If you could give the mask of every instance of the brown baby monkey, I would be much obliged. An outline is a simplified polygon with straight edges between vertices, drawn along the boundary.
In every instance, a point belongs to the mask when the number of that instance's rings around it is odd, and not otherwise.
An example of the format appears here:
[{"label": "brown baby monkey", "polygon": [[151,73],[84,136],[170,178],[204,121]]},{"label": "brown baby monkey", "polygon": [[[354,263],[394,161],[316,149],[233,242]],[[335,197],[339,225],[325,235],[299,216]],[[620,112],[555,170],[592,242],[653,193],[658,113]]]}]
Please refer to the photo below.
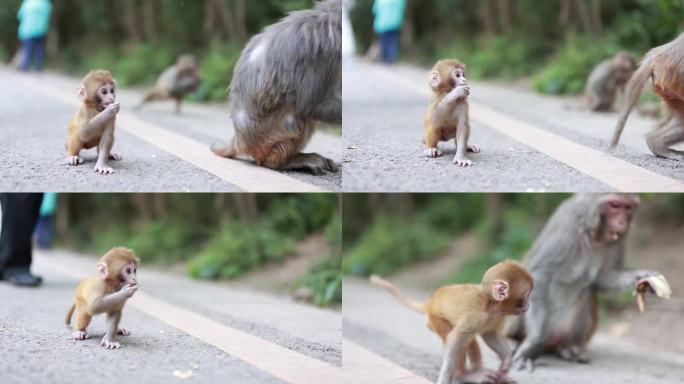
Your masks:
[{"label": "brown baby monkey", "polygon": [[[486,271],[480,284],[459,284],[442,287],[433,292],[429,299],[422,304],[402,294],[390,283],[377,276],[371,276],[370,282],[386,289],[405,305],[412,309],[425,314],[429,328],[440,336],[445,346],[444,356],[437,384],[449,384],[453,378],[466,382],[485,383],[511,383],[515,382],[507,374],[511,359],[511,349],[501,332],[506,315],[521,315],[528,310],[528,300],[533,288],[533,278],[521,264],[514,261],[506,260],[495,265]],[[484,341],[500,358],[501,363],[497,371],[483,369],[481,354],[476,336],[481,336]],[[466,357],[470,362],[470,369],[466,369]]]},{"label": "brown baby monkey", "polygon": [[107,160],[121,160],[121,155],[111,151],[114,141],[114,133],[116,116],[119,112],[120,106],[115,99],[115,93],[116,83],[110,72],[105,70],[92,70],[85,76],[77,90],[79,99],[83,102],[68,126],[67,147],[68,156],[66,160],[67,164],[75,166],[82,164],[84,160],[79,157],[80,150],[96,147],[98,154],[98,158],[94,169],[96,173],[105,174],[113,173],[113,169],[107,165]]},{"label": "brown baby monkey", "polygon": [[137,271],[139,260],[132,250],[121,247],[115,247],[105,254],[96,265],[96,274],[80,282],[76,290],[73,303],[66,316],[65,323],[70,325],[72,315],[76,309],[76,323],[74,327],[73,337],[77,340],[84,340],[89,338],[86,330],[93,316],[106,313],[107,330],[101,342],[102,346],[109,349],[117,349],[121,346],[115,339],[115,334],[130,335],[129,331],[124,328],[118,328],[124,303],[138,290]]},{"label": "brown baby monkey", "polygon": [[439,141],[445,141],[455,138],[456,148],[456,153],[452,163],[465,167],[472,165],[472,161],[465,155],[467,151],[476,153],[481,150],[475,145],[468,145],[470,131],[467,100],[470,90],[465,72],[466,67],[456,59],[445,59],[437,62],[429,74],[429,84],[433,92],[433,96],[424,118],[424,143],[427,147],[426,152],[427,157],[437,157],[442,154],[437,148]]}]

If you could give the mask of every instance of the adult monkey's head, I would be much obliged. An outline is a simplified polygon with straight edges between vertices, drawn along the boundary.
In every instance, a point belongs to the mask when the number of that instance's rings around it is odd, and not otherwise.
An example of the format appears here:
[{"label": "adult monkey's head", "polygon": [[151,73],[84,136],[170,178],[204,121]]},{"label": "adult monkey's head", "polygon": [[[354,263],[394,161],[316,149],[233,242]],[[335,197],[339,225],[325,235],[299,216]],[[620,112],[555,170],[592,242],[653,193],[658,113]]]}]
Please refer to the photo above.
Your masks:
[{"label": "adult monkey's head", "polygon": [[632,218],[639,204],[639,200],[637,196],[624,194],[607,194],[598,196],[595,201],[588,214],[586,222],[588,232],[593,240],[599,243],[611,243],[621,239],[628,233]]}]

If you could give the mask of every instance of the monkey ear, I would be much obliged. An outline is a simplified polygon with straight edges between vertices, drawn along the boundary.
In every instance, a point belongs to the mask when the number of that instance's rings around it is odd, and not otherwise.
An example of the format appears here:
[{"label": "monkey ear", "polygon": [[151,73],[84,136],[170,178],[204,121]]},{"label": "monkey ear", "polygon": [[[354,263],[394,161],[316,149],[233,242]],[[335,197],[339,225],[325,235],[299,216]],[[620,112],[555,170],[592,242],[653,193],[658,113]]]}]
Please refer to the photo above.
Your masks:
[{"label": "monkey ear", "polygon": [[77,93],[79,100],[84,101],[86,98],[86,88],[82,85],[80,85],[77,89]]},{"label": "monkey ear", "polygon": [[108,268],[106,264],[101,262],[97,264],[96,268],[98,276],[104,279],[107,276],[108,272]]},{"label": "monkey ear", "polygon": [[435,88],[439,85],[441,81],[439,73],[435,71],[434,71],[429,74],[429,85],[434,88]]},{"label": "monkey ear", "polygon": [[509,285],[506,281],[500,280],[495,280],[493,284],[492,293],[493,298],[498,301],[502,301],[506,299],[509,295]]}]

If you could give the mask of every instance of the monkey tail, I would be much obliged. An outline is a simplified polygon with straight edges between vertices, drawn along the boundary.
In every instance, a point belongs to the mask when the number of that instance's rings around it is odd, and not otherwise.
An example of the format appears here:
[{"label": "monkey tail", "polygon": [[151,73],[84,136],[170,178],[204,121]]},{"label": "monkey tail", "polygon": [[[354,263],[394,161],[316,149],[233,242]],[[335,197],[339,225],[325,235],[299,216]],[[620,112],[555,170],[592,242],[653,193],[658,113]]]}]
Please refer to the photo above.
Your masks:
[{"label": "monkey tail", "polygon": [[625,98],[627,102],[620,116],[612,137],[609,149],[610,150],[614,149],[618,143],[629,116],[631,112],[637,103],[648,81],[652,76],[653,69],[652,65],[653,55],[649,54],[643,61],[628,83],[625,92]]},{"label": "monkey tail", "polygon": [[66,325],[70,325],[72,316],[74,312],[76,306],[75,303],[73,303],[68,311],[66,315],[65,322]]},{"label": "monkey tail", "polygon": [[418,312],[423,313],[425,312],[423,304],[410,298],[402,293],[398,290],[388,281],[383,279],[376,275],[372,275],[370,278],[370,282],[375,285],[383,288],[388,291],[403,304],[412,309]]}]

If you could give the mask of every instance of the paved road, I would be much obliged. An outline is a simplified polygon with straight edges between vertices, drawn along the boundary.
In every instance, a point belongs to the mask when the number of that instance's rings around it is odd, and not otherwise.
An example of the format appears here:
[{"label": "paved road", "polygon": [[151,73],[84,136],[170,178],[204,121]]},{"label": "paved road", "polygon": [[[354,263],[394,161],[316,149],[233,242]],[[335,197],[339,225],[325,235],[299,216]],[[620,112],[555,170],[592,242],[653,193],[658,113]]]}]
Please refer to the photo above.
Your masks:
[{"label": "paved road", "polygon": [[[430,159],[423,156],[422,134],[422,119],[429,97],[425,82],[427,69],[403,66],[388,68],[354,59],[345,59],[343,67],[344,170],[343,190],[354,191],[608,191],[619,189],[684,191],[684,163],[655,158],[647,149],[643,135],[654,123],[635,114],[631,117],[618,149],[610,155],[603,153],[617,118],[617,113],[596,114],[580,109],[578,99],[555,98],[479,81],[471,81],[471,142],[482,146],[482,152],[471,156],[475,163],[475,167],[463,169],[451,164],[455,148],[452,141],[441,146],[445,155],[437,159]],[[654,186],[654,180],[663,183]]]},{"label": "paved road", "polygon": [[[0,370],[3,383],[51,383],[111,381],[118,377],[133,377],[135,382],[162,383],[181,381],[173,372],[185,374],[192,372],[193,382],[206,383],[226,382],[237,383],[312,383],[307,379],[292,379],[293,367],[303,370],[312,365],[327,374],[341,375],[341,314],[335,311],[318,309],[293,303],[288,300],[253,292],[230,289],[230,285],[199,282],[142,267],[139,273],[142,287],[125,308],[122,325],[132,330],[131,336],[121,337],[122,349],[113,351],[102,348],[99,343],[104,327],[104,319],[97,317],[90,326],[93,338],[84,342],[72,340],[63,320],[79,276],[86,276],[93,268],[96,259],[80,257],[62,252],[38,253],[33,270],[44,277],[46,283],[38,289],[20,289],[0,283]],[[209,333],[215,329],[221,330],[215,334]]]},{"label": "paved road", "polygon": [[[0,157],[0,191],[76,191],[80,192],[125,191],[314,191],[319,190],[338,191],[341,187],[341,172],[324,176],[315,176],[299,172],[274,172],[245,162],[218,158],[209,151],[209,145],[228,141],[233,132],[226,105],[211,107],[186,103],[183,114],[179,116],[174,113],[173,103],[165,102],[147,105],[140,113],[132,110],[142,96],[140,91],[122,89],[118,92],[123,111],[119,115],[115,147],[124,157],[122,162],[113,162],[115,174],[107,176],[97,175],[92,170],[96,156],[94,150],[84,152],[85,166],[69,167],[63,162],[66,156],[64,146],[67,125],[75,110],[76,97],[75,92],[79,79],[53,74],[37,74],[23,75],[4,67],[0,67],[0,81],[3,85],[0,95],[0,139],[4,149]],[[341,137],[319,131],[305,150],[316,151],[341,163]]]},{"label": "paved road", "polygon": [[[424,317],[404,307],[386,292],[357,279],[345,277],[343,289],[343,338],[360,346],[375,355],[374,362],[381,357],[387,359],[394,367],[390,371],[376,372],[375,384],[389,383],[380,377],[405,377],[407,383],[429,383],[422,379],[436,380],[438,375],[442,348],[439,338],[429,331],[425,324]],[[522,383],[562,383],[566,384],[585,383],[625,384],[630,383],[684,383],[684,357],[650,351],[640,350],[638,346],[625,346],[599,332],[590,343],[592,363],[588,365],[572,364],[554,358],[544,357],[538,360],[538,367],[533,373],[512,371],[513,378]],[[488,348],[483,347],[485,367],[495,368],[498,360]],[[404,290],[415,297],[421,299],[428,297],[428,292]],[[414,377],[395,373],[407,369]],[[372,372],[365,372],[364,376],[369,377]]]}]

